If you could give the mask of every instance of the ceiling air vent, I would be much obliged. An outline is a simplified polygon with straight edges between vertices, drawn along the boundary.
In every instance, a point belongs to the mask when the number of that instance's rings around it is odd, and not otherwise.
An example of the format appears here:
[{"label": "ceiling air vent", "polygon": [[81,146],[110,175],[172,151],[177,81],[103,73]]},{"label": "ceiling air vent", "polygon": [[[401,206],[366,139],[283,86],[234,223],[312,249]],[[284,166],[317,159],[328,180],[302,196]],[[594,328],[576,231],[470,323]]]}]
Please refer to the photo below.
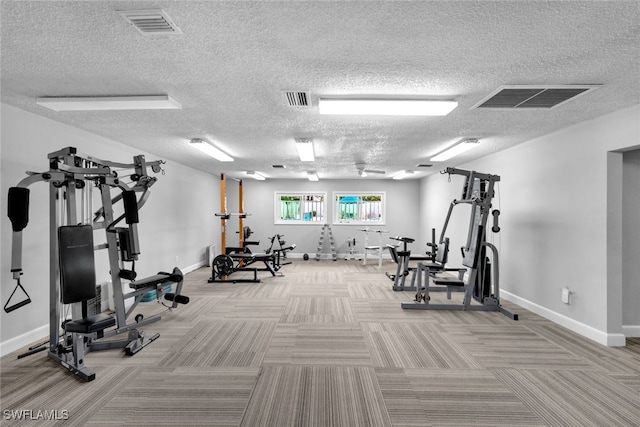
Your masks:
[{"label": "ceiling air vent", "polygon": [[502,86],[500,87],[471,108],[514,109],[551,109],[571,99],[575,98],[601,86],[599,85],[566,85],[544,86],[535,86],[525,85],[523,86]]},{"label": "ceiling air vent", "polygon": [[272,165],[272,168],[281,169],[287,168],[285,167],[287,166],[280,164],[276,164]]},{"label": "ceiling air vent", "polygon": [[178,34],[182,34],[182,32],[173,22],[163,9],[147,9],[145,10],[135,10],[119,11],[120,14],[137,30],[144,35],[157,35]]},{"label": "ceiling air vent", "polygon": [[288,106],[293,107],[306,107],[310,106],[309,99],[307,92],[287,91],[284,94],[285,100]]}]

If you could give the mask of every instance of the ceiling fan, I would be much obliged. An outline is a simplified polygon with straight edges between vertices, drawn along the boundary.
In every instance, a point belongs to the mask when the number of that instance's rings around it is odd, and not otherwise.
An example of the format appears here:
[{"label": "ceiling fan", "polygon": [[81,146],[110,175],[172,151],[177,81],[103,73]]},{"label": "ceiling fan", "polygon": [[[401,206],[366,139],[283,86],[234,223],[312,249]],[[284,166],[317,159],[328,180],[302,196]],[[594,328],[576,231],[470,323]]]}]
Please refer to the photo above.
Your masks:
[{"label": "ceiling fan", "polygon": [[356,163],[356,169],[360,177],[365,177],[369,175],[370,174],[383,174],[387,173],[385,171],[377,170],[365,169],[365,164],[363,163]]}]

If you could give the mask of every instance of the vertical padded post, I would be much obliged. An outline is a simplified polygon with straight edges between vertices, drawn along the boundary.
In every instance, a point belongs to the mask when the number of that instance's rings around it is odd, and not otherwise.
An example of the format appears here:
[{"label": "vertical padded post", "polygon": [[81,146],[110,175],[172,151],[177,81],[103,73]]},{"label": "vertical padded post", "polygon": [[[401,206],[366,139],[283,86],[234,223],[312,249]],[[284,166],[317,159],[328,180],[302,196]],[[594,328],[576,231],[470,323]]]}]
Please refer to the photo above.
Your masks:
[{"label": "vertical padded post", "polygon": [[93,242],[93,231],[91,225],[81,225],[79,226],[63,226],[58,229],[59,259],[61,290],[61,302],[65,304],[85,301],[96,297],[96,281]]},{"label": "vertical padded post", "polygon": [[131,190],[127,190],[122,193],[123,206],[124,205],[125,220],[127,224],[132,224],[139,223],[137,199],[135,192]]},{"label": "vertical padded post", "polygon": [[28,225],[29,195],[30,191],[28,188],[18,187],[10,187],[8,194],[8,216],[12,224],[12,228],[14,232],[22,231]]}]

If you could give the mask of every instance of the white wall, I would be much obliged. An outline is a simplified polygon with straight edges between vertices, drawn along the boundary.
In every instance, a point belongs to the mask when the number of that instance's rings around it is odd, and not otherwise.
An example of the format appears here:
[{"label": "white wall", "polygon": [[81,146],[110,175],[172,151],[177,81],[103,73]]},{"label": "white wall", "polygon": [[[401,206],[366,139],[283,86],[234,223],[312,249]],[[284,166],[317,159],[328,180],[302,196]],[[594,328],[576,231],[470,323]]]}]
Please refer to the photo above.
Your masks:
[{"label": "white wall", "polygon": [[[326,192],[330,201],[333,191],[385,191],[387,199],[386,206],[386,224],[382,228],[390,232],[384,235],[383,244],[394,243],[388,236],[402,235],[419,238],[420,217],[418,196],[419,192],[419,180],[371,180],[362,178],[351,180],[321,180],[317,182],[284,180],[276,180],[256,181],[251,179],[243,180],[245,211],[252,214],[245,222],[255,233],[249,240],[260,240],[260,251],[269,246],[268,237],[277,233],[285,235],[284,240],[297,245],[294,253],[299,254],[307,253],[312,259],[315,255],[322,224],[312,225],[274,225],[274,192],[279,191],[303,191]],[[364,234],[360,229],[366,227],[361,225],[333,225],[329,219],[334,237],[338,254],[348,253],[347,238],[356,238],[356,248],[358,253],[362,253]],[[236,231],[238,225],[231,225],[231,231],[228,235],[227,244],[231,246],[237,245]],[[427,249],[424,242],[417,241],[410,247],[416,253],[424,253]],[[229,211],[237,212],[237,196],[231,203]],[[370,245],[378,245],[378,237],[370,234]],[[333,214],[333,206],[328,202],[328,215]],[[230,197],[237,192],[237,186],[227,193]],[[323,251],[329,253],[328,244]]]},{"label": "white wall", "polygon": [[[607,197],[616,174],[611,169],[622,165],[622,153],[613,153],[613,164],[609,152],[640,145],[640,105],[576,125],[467,164],[460,168],[501,175],[501,181],[496,205],[501,211],[501,232],[495,237],[500,248],[501,264],[501,287],[509,298],[571,329],[604,344],[625,345],[622,330],[622,281],[614,270],[622,250],[610,250],[620,246],[618,240],[622,237],[613,233],[619,226],[622,209],[614,204],[617,197]],[[445,175],[434,175],[422,180],[421,189],[425,221],[440,228],[449,202],[460,195],[462,180],[454,178],[449,185]],[[466,234],[468,218],[460,218],[451,225],[458,224],[458,231],[452,233],[454,262],[457,249]],[[561,303],[561,289],[566,286],[574,292],[571,306]],[[629,186],[638,191],[640,182],[628,182]]]},{"label": "white wall", "polygon": [[[219,201],[219,180],[215,177],[169,161],[165,166],[166,175],[157,175],[158,181],[151,189],[149,200],[140,212],[139,237],[142,252],[136,266],[139,278],[170,270],[176,266],[188,271],[204,263],[205,246],[219,243],[219,232],[213,216]],[[143,154],[150,161],[158,159],[154,155],[140,152],[120,143],[5,105],[1,103],[1,143],[0,206],[1,276],[0,299],[4,305],[15,285],[10,272],[11,240],[11,224],[7,217],[6,197],[8,189],[24,178],[26,170],[42,172],[48,170],[47,154],[65,147],[72,146],[91,156],[123,163],[131,163],[134,155]],[[22,282],[33,302],[9,314],[0,312],[0,332],[1,354],[6,353],[48,335],[48,288],[49,284],[48,273],[49,258],[48,241],[48,186],[41,182],[31,186],[29,223],[24,233]],[[97,262],[97,282],[109,281],[109,276],[105,254],[99,252]]]}]

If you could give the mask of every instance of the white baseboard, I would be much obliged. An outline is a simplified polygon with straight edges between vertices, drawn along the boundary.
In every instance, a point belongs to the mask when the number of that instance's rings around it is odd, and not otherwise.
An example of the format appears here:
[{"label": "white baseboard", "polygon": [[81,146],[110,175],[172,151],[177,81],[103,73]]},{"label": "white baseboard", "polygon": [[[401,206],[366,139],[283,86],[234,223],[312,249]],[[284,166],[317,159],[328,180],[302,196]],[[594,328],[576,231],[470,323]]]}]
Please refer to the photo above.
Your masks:
[{"label": "white baseboard", "polygon": [[636,338],[640,337],[640,325],[623,325],[622,328],[623,332],[626,337],[635,338]]},{"label": "white baseboard", "polygon": [[43,341],[47,340],[49,332],[49,325],[47,324],[24,334],[0,343],[0,356],[3,356],[40,340]]},{"label": "white baseboard", "polygon": [[610,346],[625,346],[626,342],[625,334],[611,334],[601,331],[590,326],[553,311],[517,296],[506,291],[500,290],[500,296],[507,300],[519,305],[572,331],[603,345]]},{"label": "white baseboard", "polygon": [[184,268],[180,268],[183,273],[185,275],[198,269],[204,266],[208,265],[206,261],[201,261],[199,262],[194,264],[190,266]]}]

